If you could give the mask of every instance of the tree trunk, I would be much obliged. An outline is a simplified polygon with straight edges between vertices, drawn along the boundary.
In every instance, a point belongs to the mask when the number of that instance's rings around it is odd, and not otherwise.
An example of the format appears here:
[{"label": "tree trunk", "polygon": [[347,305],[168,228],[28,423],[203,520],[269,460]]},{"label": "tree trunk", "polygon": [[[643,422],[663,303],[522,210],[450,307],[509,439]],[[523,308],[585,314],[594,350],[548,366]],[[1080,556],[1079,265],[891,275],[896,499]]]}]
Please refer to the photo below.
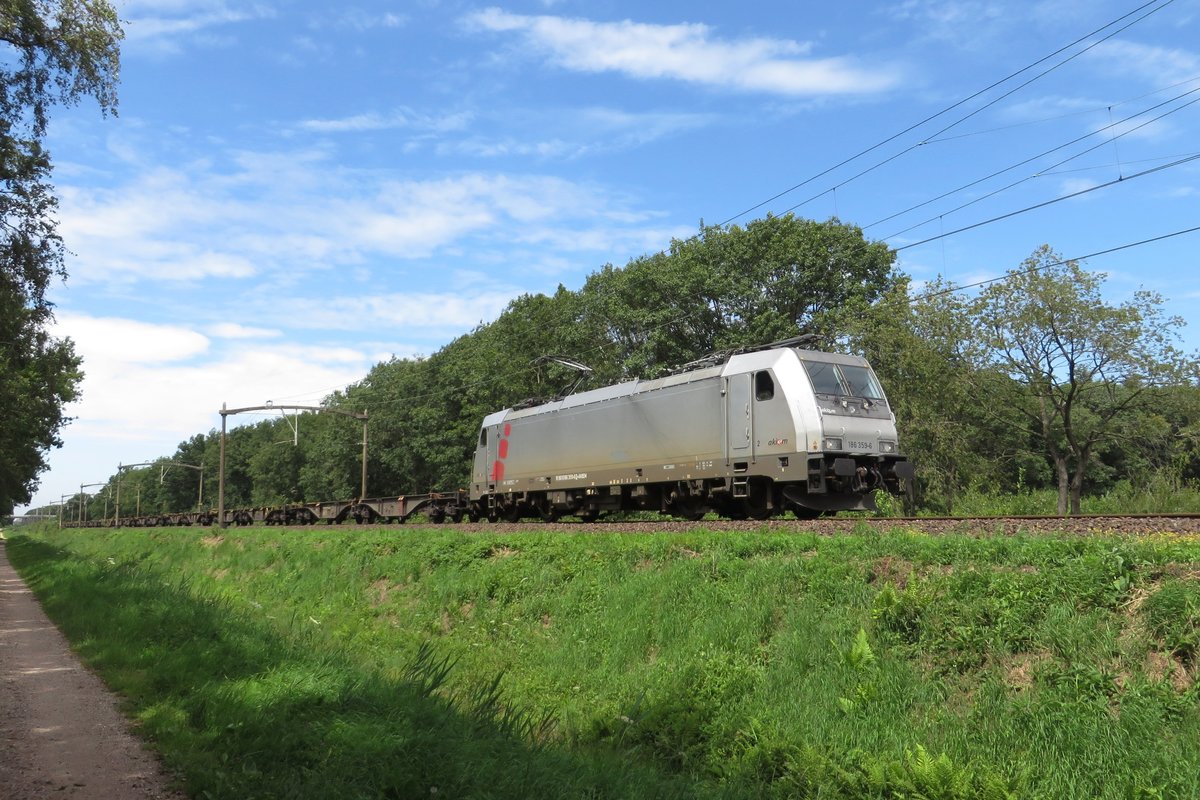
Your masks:
[{"label": "tree trunk", "polygon": [[1058,495],[1057,504],[1057,514],[1064,517],[1067,513],[1070,489],[1070,479],[1066,457],[1055,455],[1054,459],[1057,478]]},{"label": "tree trunk", "polygon": [[1076,469],[1071,479],[1070,488],[1070,506],[1072,515],[1081,515],[1081,495],[1085,472],[1090,460],[1090,448],[1086,448],[1081,452],[1077,454],[1076,462]]}]

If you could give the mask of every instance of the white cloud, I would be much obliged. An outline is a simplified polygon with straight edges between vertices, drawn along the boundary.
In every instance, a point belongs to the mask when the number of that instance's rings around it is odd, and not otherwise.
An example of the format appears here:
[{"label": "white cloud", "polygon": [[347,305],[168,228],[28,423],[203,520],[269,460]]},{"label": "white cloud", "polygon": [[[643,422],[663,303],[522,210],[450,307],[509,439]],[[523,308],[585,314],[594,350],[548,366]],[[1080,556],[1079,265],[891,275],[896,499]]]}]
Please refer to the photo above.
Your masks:
[{"label": "white cloud", "polygon": [[205,13],[210,13],[227,8],[229,4],[226,0],[120,0],[119,5],[123,15],[150,14],[170,14],[179,15]]},{"label": "white cloud", "polygon": [[915,28],[924,34],[924,38],[955,42],[960,45],[994,33],[998,25],[1008,29],[1007,23],[1012,19],[1011,11],[990,0],[904,0],[887,8],[892,17],[899,20],[919,23]]},{"label": "white cloud", "polygon": [[1163,113],[1161,109],[1147,115],[1127,120],[1101,124],[1094,126],[1095,132],[1110,140],[1115,139],[1120,142],[1143,141],[1157,142],[1175,137],[1180,130],[1169,118],[1157,120],[1153,118]]},{"label": "white cloud", "polygon": [[297,282],[306,274],[371,262],[409,263],[470,242],[523,242],[539,229],[554,229],[561,245],[577,252],[581,242],[607,250],[611,245],[646,239],[641,227],[652,215],[594,188],[549,176],[470,173],[429,180],[406,179],[378,171],[352,170],[332,165],[319,154],[304,151],[289,159],[286,154],[238,154],[231,167],[219,172],[207,163],[144,170],[124,183],[105,187],[65,185],[61,188],[61,232],[76,256],[69,267],[74,284],[193,283],[211,279]]},{"label": "white cloud", "polygon": [[261,3],[228,3],[221,0],[127,0],[121,7],[125,37],[125,49],[146,52],[160,56],[173,55],[183,51],[184,45],[197,43],[227,45],[233,40],[212,35],[214,31],[223,29],[236,24],[274,16],[274,10]]},{"label": "white cloud", "polygon": [[229,249],[223,232],[230,229],[230,222],[250,213],[224,191],[220,197],[198,186],[191,176],[179,170],[154,169],[136,176],[126,185],[111,189],[65,185],[60,188],[62,221],[59,229],[80,258],[74,272],[81,281],[104,280],[128,281],[143,278],[166,282],[193,281],[209,277],[246,278],[258,272],[252,256]]},{"label": "white cloud", "polygon": [[[313,386],[342,387],[360,379],[374,362],[374,353],[354,348],[286,343],[253,346],[244,340],[214,349],[207,337],[182,326],[147,323],[129,319],[60,313],[53,332],[58,336],[70,336],[83,360],[84,377],[80,400],[67,407],[67,414],[77,418],[69,430],[72,444],[84,439],[156,444],[160,456],[188,436],[210,429],[222,401],[232,406],[261,404],[268,398],[310,392]],[[225,334],[251,331],[230,324],[217,326]],[[122,445],[127,462],[143,455]]]},{"label": "white cloud", "polygon": [[223,11],[215,13],[179,18],[137,18],[129,20],[125,25],[126,39],[135,42],[142,40],[157,39],[194,33],[200,30],[217,25],[228,24],[243,21],[252,17],[244,14]]},{"label": "white cloud", "polygon": [[[491,287],[482,289],[447,292],[390,292],[370,295],[317,298],[292,298],[285,304],[295,327],[310,327],[326,330],[358,330],[428,336],[436,332],[445,335],[455,335],[470,329],[479,323],[494,320],[513,297],[520,293],[516,287]],[[268,319],[272,313],[268,308],[259,313]]]},{"label": "white cloud", "polygon": [[129,319],[91,316],[60,311],[55,327],[55,335],[72,337],[77,354],[84,358],[85,370],[95,363],[118,365],[157,364],[187,360],[208,350],[210,342],[205,336],[185,327],[147,323]]},{"label": "white cloud", "polygon": [[[525,156],[546,159],[568,159],[631,149],[681,133],[709,126],[720,119],[716,114],[671,112],[632,112],[606,107],[589,107],[580,109],[558,109],[528,113],[517,122],[518,132],[492,137],[479,132],[461,140],[445,137],[433,147],[438,155],[464,155],[483,158],[500,158],[514,156]],[[513,127],[515,115],[510,110],[506,115],[505,124]]]},{"label": "white cloud", "polygon": [[1085,98],[1048,95],[1006,105],[1000,112],[1004,118],[1012,120],[1017,123],[1025,123],[1038,122],[1072,116],[1104,112],[1104,120],[1108,120],[1108,108],[1112,103]]},{"label": "white cloud", "polygon": [[388,29],[395,29],[405,26],[409,21],[409,17],[403,14],[388,12],[377,14],[369,13],[360,9],[345,9],[339,16],[335,24],[361,32],[379,28]]},{"label": "white cloud", "polygon": [[666,112],[630,112],[625,110],[605,107],[591,107],[582,110],[579,115],[581,124],[589,128],[597,128],[606,134],[615,132],[624,135],[631,135],[641,131],[649,138],[657,138],[664,134],[701,127],[712,123],[716,118],[713,114]]},{"label": "white cloud", "polygon": [[276,338],[284,335],[279,330],[248,326],[230,322],[224,322],[212,325],[207,328],[210,335],[216,338],[229,339],[247,339]]},{"label": "white cloud", "polygon": [[353,133],[397,129],[408,129],[439,133],[464,130],[472,120],[472,115],[467,113],[451,113],[437,116],[423,115],[406,108],[400,108],[386,114],[375,112],[368,112],[341,118],[325,119],[310,119],[299,123],[302,129],[319,133]]},{"label": "white cloud", "polygon": [[1158,87],[1177,81],[1193,80],[1200,71],[1200,57],[1197,53],[1176,48],[1148,45],[1126,40],[1108,40],[1088,52],[1087,57],[1110,71],[1123,76],[1136,75]]},{"label": "white cloud", "polygon": [[1078,178],[1062,180],[1060,187],[1060,198],[1081,192],[1085,192],[1100,185],[1100,181],[1090,179]]},{"label": "white cloud", "polygon": [[875,92],[896,84],[895,69],[866,69],[845,58],[806,58],[812,45],[791,40],[756,38],[727,41],[714,37],[710,26],[694,23],[655,25],[625,21],[609,23],[575,18],[517,15],[492,7],[463,18],[471,29],[519,35],[525,43],[564,68],[586,72],[618,72],[639,79],[671,79],[741,91],[764,92],[793,96]]}]

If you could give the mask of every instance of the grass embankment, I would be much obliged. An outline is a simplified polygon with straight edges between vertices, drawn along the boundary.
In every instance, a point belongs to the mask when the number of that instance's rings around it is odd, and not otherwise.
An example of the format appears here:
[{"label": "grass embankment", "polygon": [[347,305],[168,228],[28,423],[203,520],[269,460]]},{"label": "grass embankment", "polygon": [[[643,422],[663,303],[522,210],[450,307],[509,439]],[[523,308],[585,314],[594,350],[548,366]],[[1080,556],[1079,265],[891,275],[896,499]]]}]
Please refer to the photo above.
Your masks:
[{"label": "grass embankment", "polygon": [[1200,691],[1194,683],[1200,627],[1200,542],[1175,539],[925,536],[862,530],[840,537],[773,534],[474,534],[408,528],[288,531],[44,531],[9,541],[9,555],[81,652],[129,701],[129,707],[195,797],[556,797],[1135,798],[1200,796]]}]

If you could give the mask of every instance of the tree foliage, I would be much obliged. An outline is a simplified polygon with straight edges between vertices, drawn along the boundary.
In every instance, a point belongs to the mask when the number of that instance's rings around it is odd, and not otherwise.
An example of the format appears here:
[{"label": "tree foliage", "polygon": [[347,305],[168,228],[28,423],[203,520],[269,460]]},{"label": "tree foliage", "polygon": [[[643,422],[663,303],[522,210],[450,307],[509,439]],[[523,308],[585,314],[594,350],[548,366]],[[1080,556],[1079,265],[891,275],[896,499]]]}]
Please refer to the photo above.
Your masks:
[{"label": "tree foliage", "polygon": [[10,510],[15,503],[27,502],[38,475],[45,467],[45,450],[61,444],[57,434],[65,422],[61,407],[74,398],[81,375],[71,342],[52,338],[45,332],[53,311],[45,293],[54,277],[65,278],[64,245],[57,231],[57,203],[51,183],[51,158],[42,145],[51,108],[56,104],[74,104],[86,95],[95,98],[103,113],[115,113],[121,32],[115,10],[105,0],[0,0],[0,407],[5,408],[6,425],[0,440],[0,511]]},{"label": "tree foliage", "polygon": [[789,214],[758,219],[744,226],[703,226],[696,237],[673,241],[668,251],[635,259],[622,269],[608,265],[590,277],[580,293],[583,304],[581,321],[612,344],[622,373],[643,377],[660,368],[678,365],[714,351],[782,339],[804,332],[833,335],[833,322],[846,304],[874,302],[893,285],[894,252],[881,242],[867,242],[859,228],[833,220],[818,223]]}]

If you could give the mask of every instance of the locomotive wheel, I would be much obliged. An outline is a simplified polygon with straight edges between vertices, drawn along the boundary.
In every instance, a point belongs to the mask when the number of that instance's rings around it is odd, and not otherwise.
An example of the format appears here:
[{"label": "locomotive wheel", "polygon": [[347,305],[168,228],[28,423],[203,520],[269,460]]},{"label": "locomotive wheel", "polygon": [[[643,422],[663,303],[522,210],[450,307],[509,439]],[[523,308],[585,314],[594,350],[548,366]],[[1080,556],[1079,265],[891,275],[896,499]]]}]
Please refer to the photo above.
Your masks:
[{"label": "locomotive wheel", "polygon": [[595,523],[598,519],[601,513],[597,510],[588,510],[584,511],[576,512],[575,516],[582,522],[587,523]]},{"label": "locomotive wheel", "polygon": [[756,520],[765,520],[775,515],[778,508],[770,503],[772,490],[772,485],[769,481],[757,480],[751,480],[749,496],[742,500],[747,516]]}]

